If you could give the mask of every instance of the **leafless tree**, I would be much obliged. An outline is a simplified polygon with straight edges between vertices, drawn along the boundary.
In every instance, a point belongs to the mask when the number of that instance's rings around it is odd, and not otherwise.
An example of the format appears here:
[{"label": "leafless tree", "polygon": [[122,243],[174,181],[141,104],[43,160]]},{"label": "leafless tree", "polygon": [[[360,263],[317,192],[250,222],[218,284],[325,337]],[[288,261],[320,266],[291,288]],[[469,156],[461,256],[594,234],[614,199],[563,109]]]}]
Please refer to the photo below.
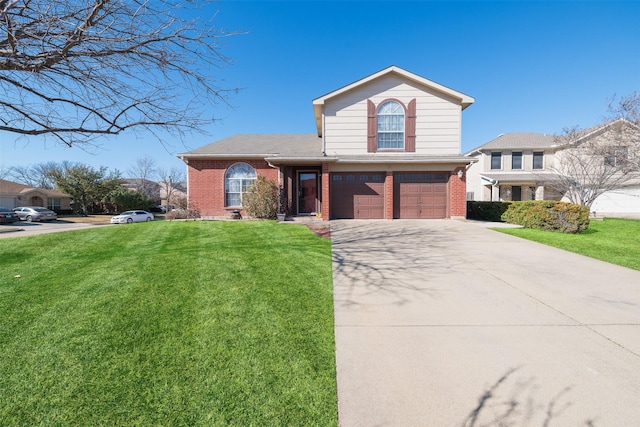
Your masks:
[{"label": "leafless tree", "polygon": [[0,165],[0,179],[6,179],[9,177],[11,170],[11,168],[3,165]]},{"label": "leafless tree", "polygon": [[69,146],[90,144],[101,136],[119,134],[127,130],[147,130],[159,138],[165,133],[180,137],[189,132],[202,130],[204,125],[212,121],[211,103],[226,101],[229,90],[221,88],[212,73],[229,61],[220,52],[222,39],[237,33],[220,30],[214,24],[215,13],[211,13],[210,0],[72,0],[62,1],[40,0],[0,0],[0,126],[0,130],[22,135],[46,135]]},{"label": "leafless tree", "polygon": [[149,156],[145,156],[137,159],[135,164],[127,171],[129,178],[135,179],[135,189],[150,198],[157,199],[159,198],[159,191],[158,184],[154,181],[156,169],[156,163],[154,159]]},{"label": "leafless tree", "polygon": [[165,200],[168,206],[172,205],[178,207],[183,208],[187,207],[184,202],[186,199],[184,196],[182,185],[185,179],[185,171],[177,167],[167,168],[161,167],[157,169],[157,175],[164,193],[162,198]]},{"label": "leafless tree", "polygon": [[61,167],[55,162],[45,162],[27,166],[14,166],[10,168],[8,175],[14,180],[20,183],[33,187],[52,189],[54,188],[54,182],[51,176],[51,172]]},{"label": "leafless tree", "polygon": [[609,103],[610,120],[614,120],[620,118],[624,119],[640,127],[640,92],[633,92],[618,99],[615,95]]},{"label": "leafless tree", "polygon": [[563,134],[556,138],[556,142],[561,148],[556,154],[555,164],[549,169],[556,176],[548,185],[556,189],[567,198],[570,202],[590,207],[598,197],[607,192],[621,189],[632,183],[640,182],[640,132],[640,127],[626,119],[621,118],[587,130],[576,128],[565,130]]}]

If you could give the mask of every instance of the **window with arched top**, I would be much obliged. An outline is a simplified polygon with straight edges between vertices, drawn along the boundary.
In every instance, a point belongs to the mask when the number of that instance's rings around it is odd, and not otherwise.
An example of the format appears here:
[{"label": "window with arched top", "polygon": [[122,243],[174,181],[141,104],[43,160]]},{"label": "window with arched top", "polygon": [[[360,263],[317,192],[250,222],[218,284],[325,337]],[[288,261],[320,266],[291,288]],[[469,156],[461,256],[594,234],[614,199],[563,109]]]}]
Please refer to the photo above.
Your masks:
[{"label": "window with arched top", "polygon": [[397,102],[393,101],[386,101],[378,108],[377,121],[377,146],[378,150],[383,149],[404,149],[405,142],[404,138],[405,132],[405,112],[404,107]]},{"label": "window with arched top", "polygon": [[416,128],[416,99],[411,99],[406,107],[401,101],[394,99],[386,99],[376,106],[372,100],[367,100],[368,119],[367,132],[367,152],[386,151],[398,151],[415,152]]},{"label": "window with arched top", "polygon": [[243,206],[242,202],[243,194],[247,192],[250,187],[255,181],[257,176],[254,168],[246,163],[236,163],[227,170],[225,176],[225,207],[239,207]]}]

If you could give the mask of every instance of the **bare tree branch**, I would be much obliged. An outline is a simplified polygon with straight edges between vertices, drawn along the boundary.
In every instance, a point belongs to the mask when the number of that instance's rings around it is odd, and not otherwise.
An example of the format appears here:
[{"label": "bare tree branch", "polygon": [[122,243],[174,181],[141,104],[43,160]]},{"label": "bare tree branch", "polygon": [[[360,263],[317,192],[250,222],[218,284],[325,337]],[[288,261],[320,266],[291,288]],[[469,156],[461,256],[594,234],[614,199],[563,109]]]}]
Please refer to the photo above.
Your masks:
[{"label": "bare tree branch", "polygon": [[162,198],[166,201],[168,211],[171,210],[171,206],[175,206],[181,208],[187,208],[186,202],[187,201],[182,192],[181,187],[182,182],[185,180],[185,173],[183,169],[174,167],[170,168],[161,167],[156,169],[157,177],[162,187],[164,193]]},{"label": "bare tree branch", "polygon": [[[561,148],[556,154],[555,164],[549,168],[556,177],[547,184],[556,189],[571,202],[590,207],[598,197],[607,192],[621,189],[628,185],[640,183],[640,126],[627,119],[640,111],[640,97],[634,95],[623,98],[624,106],[621,104],[619,112],[624,112],[617,119],[591,129],[570,128],[556,138],[556,143]],[[629,103],[630,98],[633,102]]]},{"label": "bare tree branch", "polygon": [[0,122],[0,130],[22,135],[49,135],[67,145],[85,144],[103,135],[116,135],[131,129],[167,132],[173,136],[182,137],[191,132],[199,132],[214,119],[210,112],[212,103],[225,102],[231,90],[221,88],[212,72],[230,61],[220,53],[222,39],[239,33],[219,30],[214,24],[215,12],[205,21],[201,16],[212,2],[208,0],[190,1],[168,0],[105,0],[52,2],[48,0],[0,0]]}]

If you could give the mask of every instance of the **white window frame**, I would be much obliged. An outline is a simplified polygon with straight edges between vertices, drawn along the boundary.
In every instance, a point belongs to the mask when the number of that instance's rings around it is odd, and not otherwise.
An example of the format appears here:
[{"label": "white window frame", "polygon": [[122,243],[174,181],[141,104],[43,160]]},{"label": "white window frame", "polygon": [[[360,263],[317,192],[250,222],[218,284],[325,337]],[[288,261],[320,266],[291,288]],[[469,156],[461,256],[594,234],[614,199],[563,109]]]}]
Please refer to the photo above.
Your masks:
[{"label": "white window frame", "polygon": [[382,103],[378,109],[377,116],[377,150],[405,150],[405,118],[406,114],[403,104],[393,100],[389,100]]},{"label": "white window frame", "polygon": [[[532,155],[532,169],[535,170],[540,170],[544,169],[544,159],[545,155],[543,151],[534,151]],[[539,155],[541,162],[540,167],[536,167],[536,155]]]},{"label": "white window frame", "polygon": [[[255,169],[247,163],[242,162],[240,163],[236,163],[229,167],[225,173],[224,184],[224,203],[225,207],[243,207],[243,194],[246,193],[257,178],[257,175]],[[233,203],[239,200],[239,204]]]},{"label": "white window frame", "polygon": [[[493,170],[501,170],[502,168],[502,152],[500,151],[490,152],[490,169]],[[494,167],[494,158],[498,158],[500,163],[498,167]]]}]

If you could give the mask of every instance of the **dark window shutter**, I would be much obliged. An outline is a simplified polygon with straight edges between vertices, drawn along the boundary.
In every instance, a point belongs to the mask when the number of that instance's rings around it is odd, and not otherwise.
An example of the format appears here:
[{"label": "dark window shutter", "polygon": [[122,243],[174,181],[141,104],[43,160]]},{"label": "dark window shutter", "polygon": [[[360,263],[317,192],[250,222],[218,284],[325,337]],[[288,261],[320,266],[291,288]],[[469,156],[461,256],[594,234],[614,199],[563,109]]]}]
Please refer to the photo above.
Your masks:
[{"label": "dark window shutter", "polygon": [[414,99],[409,102],[407,111],[407,115],[405,129],[405,151],[410,152],[415,152],[416,148],[415,146],[416,134],[416,99]]},{"label": "dark window shutter", "polygon": [[367,150],[369,152],[376,152],[377,148],[377,132],[376,109],[374,104],[371,100],[367,100]]}]

